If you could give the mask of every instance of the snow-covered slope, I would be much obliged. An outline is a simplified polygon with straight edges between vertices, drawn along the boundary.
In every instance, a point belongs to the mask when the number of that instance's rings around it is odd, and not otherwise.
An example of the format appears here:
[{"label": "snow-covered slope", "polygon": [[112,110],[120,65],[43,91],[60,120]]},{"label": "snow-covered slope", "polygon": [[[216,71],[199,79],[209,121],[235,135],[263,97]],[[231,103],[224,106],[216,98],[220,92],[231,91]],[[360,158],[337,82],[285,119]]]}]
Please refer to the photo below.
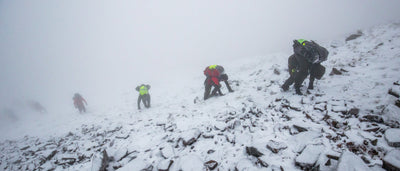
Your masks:
[{"label": "snow-covered slope", "polygon": [[[224,96],[212,98],[206,101],[201,100],[204,89],[202,85],[204,79],[201,75],[185,81],[184,85],[154,85],[150,91],[153,100],[152,108],[139,111],[135,110],[136,96],[129,90],[124,96],[125,101],[121,105],[102,112],[93,112],[83,115],[76,115],[66,118],[70,124],[64,125],[62,131],[54,131],[55,127],[40,125],[43,134],[0,142],[0,170],[32,170],[36,169],[75,170],[143,170],[211,170],[214,166],[220,170],[292,170],[309,169],[317,167],[321,170],[333,170],[346,168],[365,169],[379,170],[383,164],[382,158],[390,151],[396,148],[388,144],[385,137],[399,137],[395,134],[385,135],[385,131],[390,128],[399,128],[400,117],[400,108],[394,105],[397,98],[387,93],[390,89],[398,94],[400,75],[400,24],[395,23],[362,30],[363,35],[357,39],[345,42],[343,38],[329,42],[318,42],[330,51],[329,60],[323,63],[328,69],[322,80],[315,81],[314,89],[302,96],[295,95],[293,88],[286,92],[281,91],[280,86],[287,78],[287,59],[290,53],[277,54],[228,62],[223,64],[229,77],[234,93],[229,93],[223,88]],[[336,74],[329,75],[332,70],[337,70]],[[53,136],[40,136],[51,132]],[[303,86],[303,92],[307,91],[307,86]],[[101,165],[108,162],[108,166]]]}]

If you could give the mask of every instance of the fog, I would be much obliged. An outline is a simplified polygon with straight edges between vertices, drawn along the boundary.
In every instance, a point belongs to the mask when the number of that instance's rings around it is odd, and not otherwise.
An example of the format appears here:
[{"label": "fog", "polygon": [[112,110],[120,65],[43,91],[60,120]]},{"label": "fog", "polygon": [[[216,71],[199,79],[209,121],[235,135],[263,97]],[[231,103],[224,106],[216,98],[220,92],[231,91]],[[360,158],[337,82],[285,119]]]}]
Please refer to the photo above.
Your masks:
[{"label": "fog", "polygon": [[187,86],[183,80],[201,75],[205,66],[212,64],[223,65],[233,59],[267,55],[276,52],[291,53],[291,44],[293,39],[302,38],[323,41],[341,38],[359,29],[400,20],[399,0],[344,0],[232,1],[227,0],[215,1],[210,0],[194,1],[138,1],[134,0],[120,1],[94,1],[71,0],[65,1],[43,0],[18,0],[14,1],[0,0],[0,109],[16,107],[28,100],[39,101],[51,115],[73,111],[72,99],[73,93],[79,92],[88,100],[89,105],[94,104],[105,106],[117,101],[122,92],[130,91],[133,97],[137,95],[133,88],[142,82],[154,85],[153,90],[174,82]]}]

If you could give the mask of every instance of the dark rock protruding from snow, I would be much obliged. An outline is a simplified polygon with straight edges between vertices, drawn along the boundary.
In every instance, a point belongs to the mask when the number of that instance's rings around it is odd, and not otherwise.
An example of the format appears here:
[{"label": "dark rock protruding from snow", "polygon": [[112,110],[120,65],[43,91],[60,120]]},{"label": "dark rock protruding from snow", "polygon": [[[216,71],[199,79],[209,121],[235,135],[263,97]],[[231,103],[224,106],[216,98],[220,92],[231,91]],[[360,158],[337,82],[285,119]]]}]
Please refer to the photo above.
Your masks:
[{"label": "dark rock protruding from snow", "polygon": [[377,115],[366,115],[362,117],[362,121],[374,122],[379,123],[384,123],[384,121],[382,117]]},{"label": "dark rock protruding from snow", "polygon": [[383,165],[382,167],[387,170],[392,171],[400,171],[400,150],[396,149],[387,153],[383,159]]},{"label": "dark rock protruding from snow", "polygon": [[218,166],[218,162],[215,161],[215,160],[212,160],[208,161],[205,163],[204,164],[208,169],[213,170]]},{"label": "dark rock protruding from snow", "polygon": [[260,152],[254,147],[246,147],[246,152],[247,154],[255,157],[259,157],[263,155],[264,155],[264,154]]},{"label": "dark rock protruding from snow", "polygon": [[400,129],[396,128],[398,129],[389,129],[385,131],[385,138],[388,144],[389,145],[393,147],[400,147]]},{"label": "dark rock protruding from snow", "polygon": [[358,31],[358,32],[349,36],[345,39],[346,42],[349,41],[356,39],[363,35],[364,34],[360,31]]},{"label": "dark rock protruding from snow", "polygon": [[357,117],[359,113],[360,110],[357,108],[354,108],[350,109],[347,113],[347,114],[356,116]]},{"label": "dark rock protruding from snow", "polygon": [[285,143],[281,142],[273,141],[275,140],[270,140],[267,144],[267,148],[273,152],[273,153],[277,153],[282,150],[286,149],[288,147]]},{"label": "dark rock protruding from snow", "polygon": [[353,153],[346,151],[344,152],[343,152],[339,160],[337,171],[351,171],[356,170],[369,171],[370,169],[363,161],[362,159]]},{"label": "dark rock protruding from snow", "polygon": [[342,75],[342,72],[336,68],[332,68],[332,70],[330,74],[329,73],[330,76],[335,75]]},{"label": "dark rock protruding from snow", "polygon": [[315,167],[320,155],[324,148],[324,146],[322,145],[307,145],[306,147],[299,156],[296,157],[295,162],[296,165],[301,167],[304,170],[310,170]]},{"label": "dark rock protruding from snow", "polygon": [[183,145],[187,146],[190,145],[191,145],[196,142],[199,137],[200,137],[201,133],[199,129],[193,129],[191,130],[190,130],[186,132],[182,135]]},{"label": "dark rock protruding from snow", "polygon": [[296,128],[299,132],[303,132],[308,131],[308,129],[302,126],[294,124],[293,127]]}]

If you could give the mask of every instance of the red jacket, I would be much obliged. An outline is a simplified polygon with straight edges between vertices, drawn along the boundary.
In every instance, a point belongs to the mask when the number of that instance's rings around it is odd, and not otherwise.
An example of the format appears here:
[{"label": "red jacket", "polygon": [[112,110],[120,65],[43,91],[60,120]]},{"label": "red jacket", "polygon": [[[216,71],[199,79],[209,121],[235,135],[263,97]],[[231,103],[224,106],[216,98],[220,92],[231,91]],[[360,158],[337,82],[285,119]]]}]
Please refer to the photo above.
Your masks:
[{"label": "red jacket", "polygon": [[207,82],[205,83],[210,84],[214,83],[215,85],[219,85],[219,79],[218,79],[220,75],[220,72],[216,69],[210,69],[209,67],[206,67],[205,71],[204,69],[204,75],[208,76],[207,77]]},{"label": "red jacket", "polygon": [[83,97],[79,96],[80,97],[75,97],[73,98],[74,102],[74,106],[83,106],[83,103],[84,101],[87,106],[87,103],[85,99]]}]

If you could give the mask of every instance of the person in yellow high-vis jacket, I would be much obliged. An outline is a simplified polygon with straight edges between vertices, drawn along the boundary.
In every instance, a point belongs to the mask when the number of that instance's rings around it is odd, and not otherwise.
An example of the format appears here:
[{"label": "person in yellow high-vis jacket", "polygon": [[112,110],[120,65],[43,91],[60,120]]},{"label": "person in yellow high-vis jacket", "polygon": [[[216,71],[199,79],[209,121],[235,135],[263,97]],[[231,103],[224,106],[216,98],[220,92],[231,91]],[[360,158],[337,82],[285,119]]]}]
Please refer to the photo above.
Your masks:
[{"label": "person in yellow high-vis jacket", "polygon": [[147,85],[143,84],[141,85],[136,87],[136,91],[140,92],[139,93],[139,96],[137,102],[138,107],[139,111],[141,109],[140,106],[140,102],[143,101],[144,106],[147,108],[151,107],[150,106],[150,96],[148,90],[149,92],[150,86],[151,85]]}]

